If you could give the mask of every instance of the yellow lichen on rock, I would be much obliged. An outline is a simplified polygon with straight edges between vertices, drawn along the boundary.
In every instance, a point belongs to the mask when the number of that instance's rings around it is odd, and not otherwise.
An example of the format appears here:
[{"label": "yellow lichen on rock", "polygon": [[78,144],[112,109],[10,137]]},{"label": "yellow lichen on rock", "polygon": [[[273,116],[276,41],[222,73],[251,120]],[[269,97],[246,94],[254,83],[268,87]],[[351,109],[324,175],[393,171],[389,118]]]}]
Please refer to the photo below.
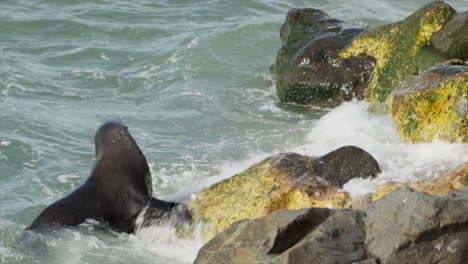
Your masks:
[{"label": "yellow lichen on rock", "polygon": [[384,102],[389,94],[393,90],[401,83],[416,72],[426,69],[430,66],[443,61],[445,57],[440,57],[426,48],[429,44],[430,37],[441,29],[455,11],[448,4],[441,2],[433,2],[423,7],[402,21],[392,24],[379,27],[365,33],[356,39],[346,48],[339,52],[339,57],[346,58],[362,55],[368,55],[376,58],[376,65],[373,71],[373,76],[371,81],[366,89],[364,99],[371,102],[376,103]]},{"label": "yellow lichen on rock", "polygon": [[[397,130],[404,140],[412,142],[430,142],[435,138],[446,141],[453,142],[468,142],[467,102],[468,94],[468,72],[463,72],[450,76],[439,73],[436,69],[435,72],[428,71],[422,76],[412,79],[405,84],[406,88],[394,92],[389,96],[388,101],[389,112],[392,114]],[[456,67],[465,67],[463,66],[445,66],[449,72]]]},{"label": "yellow lichen on rock", "polygon": [[213,226],[216,232],[220,232],[238,220],[262,217],[276,210],[283,209],[297,209],[309,207],[337,207],[342,208],[350,197],[348,193],[336,194],[338,189],[313,175],[312,158],[292,153],[287,153],[274,156],[256,164],[244,171],[232,177],[205,189],[190,203],[189,207],[196,217]]},{"label": "yellow lichen on rock", "polygon": [[448,17],[446,12],[438,12],[438,9],[434,9],[427,12],[422,16],[420,28],[416,38],[415,49],[415,54],[417,51],[416,49],[426,45],[429,45],[430,39],[434,34],[442,28],[444,24],[443,24],[452,13],[451,11]]},{"label": "yellow lichen on rock", "polygon": [[[385,36],[381,36],[380,38],[376,38],[371,35],[365,35],[353,41],[351,46],[341,51],[338,55],[344,58],[348,58],[352,56],[358,56],[362,54],[366,54],[371,56],[377,59],[376,64],[373,71],[373,77],[366,90],[365,97],[366,100],[371,102],[378,103],[379,101],[377,94],[373,94],[366,91],[371,91],[375,90],[379,82],[378,80],[380,75],[380,72],[388,62],[391,55],[389,51],[393,49],[392,46],[394,45],[390,39]],[[389,29],[390,34],[396,34],[398,30],[397,26]]]},{"label": "yellow lichen on rock", "polygon": [[388,182],[380,186],[372,196],[372,200],[374,201],[389,193],[401,188],[407,186],[417,191],[424,192],[434,195],[442,195],[462,189],[468,185],[468,162],[465,162],[453,170],[439,177],[423,181],[406,183],[392,182]]}]

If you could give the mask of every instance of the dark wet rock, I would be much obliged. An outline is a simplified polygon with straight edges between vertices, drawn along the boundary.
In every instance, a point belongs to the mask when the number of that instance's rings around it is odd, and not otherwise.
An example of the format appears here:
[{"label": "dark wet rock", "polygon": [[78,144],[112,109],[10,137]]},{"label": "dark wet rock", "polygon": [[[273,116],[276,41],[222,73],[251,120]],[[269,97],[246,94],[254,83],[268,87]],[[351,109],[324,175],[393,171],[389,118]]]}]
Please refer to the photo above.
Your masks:
[{"label": "dark wet rock", "polygon": [[431,39],[431,44],[439,50],[444,53],[451,58],[458,58],[464,60],[468,59],[468,11],[464,12],[456,15],[439,31],[434,34]]},{"label": "dark wet rock", "polygon": [[277,92],[279,99],[283,102],[290,102],[302,104],[312,104],[322,106],[335,106],[346,100],[354,98],[362,98],[364,89],[369,82],[375,61],[371,56],[358,56],[348,59],[343,59],[336,56],[339,50],[349,44],[352,39],[362,32],[364,28],[344,28],[338,20],[330,19],[326,13],[315,9],[292,9],[288,13],[280,32],[282,46],[277,55],[277,59],[272,67],[272,71],[277,77]]},{"label": "dark wet rock", "polygon": [[354,178],[363,178],[374,177],[381,171],[378,162],[367,152],[355,146],[344,146],[321,157],[313,162],[315,172],[322,177],[336,186],[342,188],[345,183]]},{"label": "dark wet rock", "polygon": [[297,209],[311,207],[325,207],[342,208],[351,200],[349,193],[340,190],[343,184],[355,177],[375,177],[380,171],[379,165],[373,157],[362,149],[352,146],[344,146],[321,157],[315,158],[294,153],[282,153],[266,159],[252,166],[239,174],[215,184],[203,190],[191,201],[189,206],[194,215],[213,226],[216,232],[220,232],[236,221],[243,219],[259,218],[279,209]]},{"label": "dark wet rock", "polygon": [[468,142],[468,65],[451,65],[441,64],[433,67],[419,76],[410,79],[406,82],[402,84],[400,89],[394,91],[388,98],[388,106],[400,135],[407,141],[416,142],[431,142],[434,138],[451,142]]},{"label": "dark wet rock", "polygon": [[468,189],[451,195],[439,197],[416,191],[406,187],[389,194],[376,201],[364,210],[367,215],[365,223],[366,235],[365,245],[369,254],[378,258],[383,264],[424,263],[452,264],[459,263],[465,263],[468,258]]}]

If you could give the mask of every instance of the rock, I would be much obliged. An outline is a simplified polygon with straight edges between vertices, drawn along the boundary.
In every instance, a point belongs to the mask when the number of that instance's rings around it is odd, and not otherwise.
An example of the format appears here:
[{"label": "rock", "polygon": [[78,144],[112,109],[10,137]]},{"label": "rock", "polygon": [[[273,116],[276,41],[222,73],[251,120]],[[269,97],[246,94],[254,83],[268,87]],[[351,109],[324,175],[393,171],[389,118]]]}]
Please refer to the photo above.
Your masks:
[{"label": "rock", "polygon": [[338,191],[342,184],[355,177],[375,177],[380,169],[375,159],[362,149],[352,146],[347,146],[338,149],[320,158],[314,158],[294,153],[284,153],[276,155],[256,164],[244,171],[232,177],[206,188],[191,201],[189,208],[195,216],[214,226],[216,232],[220,232],[236,221],[243,219],[259,218],[279,209],[297,209],[309,207],[324,207],[343,208],[350,199],[349,193]]},{"label": "rock", "polygon": [[265,217],[252,220],[246,220],[237,222],[203,246],[194,263],[200,264],[205,263],[332,263],[349,263],[366,259],[364,245],[364,214],[358,211],[342,210],[337,211],[323,208],[311,208],[296,211],[286,210],[277,211]]},{"label": "rock", "polygon": [[[416,75],[433,65],[443,62],[449,58],[430,45],[431,37],[443,27],[455,12],[449,5],[439,1],[426,5],[402,21],[370,30],[366,28],[344,28],[338,20],[331,19],[324,12],[314,9],[293,9],[288,12],[285,22],[280,30],[281,48],[278,52],[276,60],[272,67],[272,72],[276,77],[277,93],[280,101],[288,103],[309,104],[325,107],[331,107],[353,98],[364,99],[376,103],[384,102],[389,94],[410,76]],[[432,40],[441,50],[445,34],[449,34],[452,38],[467,28],[455,24],[462,18],[458,18],[445,28],[440,37],[435,36]],[[446,54],[464,52],[466,35],[462,34],[455,40],[450,42]]]},{"label": "rock", "polygon": [[344,146],[321,157],[314,162],[314,169],[316,173],[336,186],[342,188],[345,183],[354,178],[367,178],[371,176],[375,177],[379,173],[381,172],[378,162],[367,152],[355,146]]},{"label": "rock", "polygon": [[468,66],[464,65],[446,65],[442,64],[433,67],[421,75],[416,77],[412,78],[402,85],[402,88],[395,91],[388,97],[388,106],[400,135],[407,141],[416,142],[430,142],[435,138],[446,141],[453,142],[459,141],[468,143]]},{"label": "rock", "polygon": [[372,196],[372,200],[376,200],[387,194],[403,187],[408,186],[417,191],[424,192],[435,195],[442,195],[457,191],[462,189],[466,186],[468,186],[468,162],[465,162],[457,167],[451,171],[439,177],[422,181],[416,182],[404,183],[392,182],[388,182],[380,186]]},{"label": "rock", "polygon": [[[255,260],[263,258],[272,247],[276,237],[280,231],[280,229],[284,229],[287,225],[295,219],[308,213],[308,209],[300,210],[280,210],[272,213],[266,217],[252,220],[242,220],[235,223],[212,239],[201,248],[194,263],[233,263],[255,263]],[[322,220],[331,213],[329,209],[317,209],[317,214],[316,218]]]},{"label": "rock", "polygon": [[464,264],[468,258],[468,195],[468,188],[445,196],[435,196],[404,187],[374,202],[362,210],[348,210],[344,209],[334,210],[323,208],[313,208],[297,210],[280,210],[259,219],[238,221],[204,245],[198,254],[195,264],[216,263],[257,263],[280,264],[313,263],[339,263],[370,264],[374,263],[391,264],[436,264]]},{"label": "rock", "polygon": [[343,58],[351,58],[365,54],[376,59],[376,64],[372,74],[372,79],[367,88],[364,95],[365,100],[375,103],[384,102],[390,93],[411,76],[416,75],[433,65],[440,63],[446,60],[447,56],[441,56],[431,48],[429,41],[433,35],[443,27],[455,11],[446,3],[440,1],[427,4],[417,11],[402,21],[392,24],[382,26],[369,31],[356,38],[350,45],[339,52],[339,56]]},{"label": "rock", "polygon": [[364,213],[359,211],[343,210],[338,210],[315,228],[310,230],[308,234],[290,248],[282,252],[278,252],[279,255],[268,263],[282,264],[283,263],[327,263],[346,264],[367,259],[364,244],[365,237],[364,226]]},{"label": "rock", "polygon": [[375,62],[374,58],[367,56],[358,56],[351,58],[341,59],[336,56],[339,50],[346,46],[355,37],[362,32],[363,28],[343,28],[338,20],[330,19],[326,13],[315,9],[293,9],[288,12],[285,22],[280,30],[281,48],[278,52],[276,60],[272,67],[272,71],[275,75],[277,80],[277,93],[280,101],[323,106],[335,106],[344,101],[354,98],[362,98],[364,89],[369,81]]},{"label": "rock", "polygon": [[192,200],[189,206],[194,215],[199,217],[204,221],[214,226],[217,232],[222,231],[237,220],[262,217],[278,209],[297,209],[309,207],[341,207],[350,199],[347,193],[338,194],[338,188],[333,186],[314,174],[312,158],[293,153],[282,153],[269,158],[228,179],[222,181],[205,189]]},{"label": "rock", "polygon": [[372,259],[363,260],[365,261],[354,262],[351,264],[379,264],[379,263],[378,259],[374,258],[370,258]]},{"label": "rock", "polygon": [[349,205],[349,208],[354,209],[361,209],[366,206],[372,202],[372,193],[368,193],[366,194],[354,197],[352,199]]},{"label": "rock", "polygon": [[464,12],[456,15],[439,31],[434,34],[431,39],[431,44],[436,48],[448,56],[452,58],[458,58],[464,60],[468,59],[468,11]]},{"label": "rock", "polygon": [[369,255],[376,257],[383,263],[387,264],[420,263],[465,263],[468,258],[468,189],[448,196],[439,197],[420,192],[404,187],[381,198],[367,207],[364,211],[367,215],[365,222],[365,228],[366,232],[365,245]]}]

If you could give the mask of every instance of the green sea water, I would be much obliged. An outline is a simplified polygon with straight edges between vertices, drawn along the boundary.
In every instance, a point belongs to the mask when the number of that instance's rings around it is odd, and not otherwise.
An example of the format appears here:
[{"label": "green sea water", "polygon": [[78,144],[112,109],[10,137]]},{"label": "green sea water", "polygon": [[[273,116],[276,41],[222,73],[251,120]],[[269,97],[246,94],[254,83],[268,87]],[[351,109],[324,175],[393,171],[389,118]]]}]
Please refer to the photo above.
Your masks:
[{"label": "green sea water", "polygon": [[[204,242],[201,238],[182,239],[175,236],[172,228],[153,227],[140,230],[131,235],[108,232],[92,222],[76,228],[37,233],[23,230],[43,208],[73,190],[87,179],[94,161],[94,132],[105,120],[121,120],[126,124],[146,156],[152,171],[154,195],[163,199],[187,201],[200,189],[238,172],[265,157],[284,151],[294,151],[313,156],[322,155],[340,146],[354,144],[368,151],[380,162],[383,172],[375,181],[356,180],[344,187],[356,194],[369,191],[387,180],[408,180],[434,176],[452,168],[468,159],[468,144],[450,144],[439,142],[420,144],[406,144],[397,136],[390,116],[368,112],[364,102],[350,102],[332,110],[279,104],[269,70],[279,47],[279,29],[288,10],[297,7],[315,7],[349,24],[360,26],[376,26],[402,19],[429,1],[418,0],[404,1],[365,0],[333,1],[329,0],[291,1],[270,0],[250,1],[207,0],[203,1],[140,1],[0,0],[0,263],[191,263]],[[468,11],[468,1],[448,1],[458,11]]]}]

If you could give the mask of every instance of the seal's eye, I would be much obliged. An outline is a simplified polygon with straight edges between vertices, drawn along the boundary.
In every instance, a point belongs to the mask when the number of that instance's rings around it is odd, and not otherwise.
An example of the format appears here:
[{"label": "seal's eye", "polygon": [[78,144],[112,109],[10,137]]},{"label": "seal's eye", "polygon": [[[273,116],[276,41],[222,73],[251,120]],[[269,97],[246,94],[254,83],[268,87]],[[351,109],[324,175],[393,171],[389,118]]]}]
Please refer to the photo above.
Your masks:
[{"label": "seal's eye", "polygon": [[127,130],[128,130],[128,127],[126,126],[123,127]]}]

